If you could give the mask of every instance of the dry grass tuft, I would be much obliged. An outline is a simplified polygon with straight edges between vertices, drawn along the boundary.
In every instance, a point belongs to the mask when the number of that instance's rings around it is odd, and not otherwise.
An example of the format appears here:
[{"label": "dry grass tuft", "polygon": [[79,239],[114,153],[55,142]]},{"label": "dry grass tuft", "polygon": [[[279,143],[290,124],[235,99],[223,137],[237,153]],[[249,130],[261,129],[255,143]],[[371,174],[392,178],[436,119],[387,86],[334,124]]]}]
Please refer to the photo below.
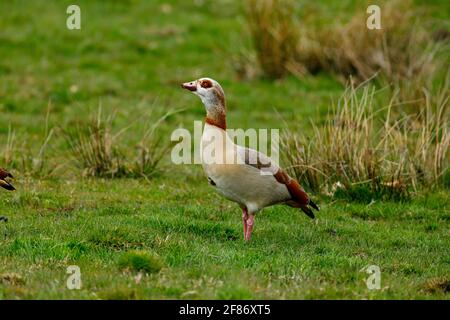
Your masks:
[{"label": "dry grass tuft", "polygon": [[[411,1],[393,1],[381,6],[382,30],[369,30],[366,26],[367,13],[363,12],[354,16],[349,23],[342,25],[335,25],[317,35],[315,54],[315,60],[319,61],[322,69],[334,71],[345,76],[352,75],[354,79],[361,81],[368,79],[378,72],[391,81],[396,81],[404,79],[412,79],[420,74],[432,74],[435,70],[434,60],[438,45],[433,42],[428,31],[416,21],[419,11],[413,8]],[[305,48],[308,52],[311,48]],[[306,57],[305,62],[309,62]]]},{"label": "dry grass tuft", "polygon": [[83,169],[83,175],[97,177],[122,177],[126,175],[127,171],[124,158],[119,149],[118,139],[123,132],[122,130],[116,134],[112,134],[112,127],[113,115],[103,119],[101,106],[97,114],[96,120],[92,122],[85,127],[77,126],[64,130],[64,135],[69,146],[73,157],[78,165]]},{"label": "dry grass tuft", "polygon": [[427,99],[421,114],[405,116],[399,120],[392,116],[393,110],[398,106],[394,104],[395,96],[390,99],[386,106],[380,105],[379,93],[370,85],[356,87],[352,82],[347,88],[337,105],[332,111],[326,124],[321,127],[313,126],[314,133],[310,138],[292,130],[284,133],[283,141],[287,162],[291,164],[290,170],[305,186],[315,191],[334,194],[341,191],[351,193],[357,188],[370,191],[370,197],[377,196],[385,198],[402,198],[412,191],[416,191],[420,188],[434,186],[442,183],[449,166],[449,149],[450,139],[448,115],[449,94],[447,81],[443,86],[439,95],[433,98],[426,93]]},{"label": "dry grass tuft", "polygon": [[4,274],[0,274],[0,283],[7,285],[12,285],[17,286],[25,284],[25,280],[24,279],[20,274],[16,273],[2,273]]},{"label": "dry grass tuft", "polygon": [[265,76],[275,79],[283,77],[295,63],[294,57],[299,36],[299,30],[294,18],[294,2],[285,0],[249,0],[247,8],[247,16],[255,50],[259,64]]},{"label": "dry grass tuft", "polygon": [[429,293],[444,293],[446,294],[450,293],[450,279],[448,278],[436,278],[429,280],[425,285],[425,291]]},{"label": "dry grass tuft", "polygon": [[[392,1],[381,6],[381,30],[369,30],[366,25],[367,13],[363,10],[346,23],[338,21],[326,27],[318,28],[314,22],[304,23],[296,19],[294,1],[284,0],[249,0],[247,7],[247,20],[261,72],[266,77],[274,79],[280,78],[289,73],[300,77],[308,72],[313,74],[322,71],[333,72],[345,83],[350,75],[356,83],[361,83],[377,74],[383,85],[388,84],[400,89],[397,98],[401,101],[416,101],[419,105],[424,102],[423,87],[430,88],[436,76],[446,65],[445,59],[438,54],[448,48],[448,38],[444,30],[435,35],[430,31],[426,21],[419,21],[424,15],[413,5],[412,1]],[[250,68],[244,68],[241,63],[239,67],[240,72]]]},{"label": "dry grass tuft", "polygon": [[[1,155],[2,157],[1,164],[11,170],[15,170],[19,171],[21,177],[27,176],[44,178],[52,176],[60,167],[51,163],[48,155],[49,145],[54,135],[54,128],[49,128],[49,121],[51,105],[49,102],[46,118],[44,133],[44,138],[40,143],[38,149],[34,148],[27,144],[30,138],[26,137],[18,139],[14,131],[10,126],[8,130],[8,135],[6,144]],[[20,144],[16,143],[20,139]]]},{"label": "dry grass tuft", "polygon": [[133,156],[126,152],[125,141],[121,138],[128,130],[130,126],[124,128],[114,133],[113,126],[114,114],[104,117],[100,107],[94,121],[83,127],[78,125],[70,129],[63,130],[65,138],[69,146],[72,156],[76,163],[83,171],[83,176],[114,178],[129,177],[127,178],[140,177],[149,178],[153,175],[158,172],[160,162],[167,150],[170,146],[168,144],[162,145],[162,139],[156,133],[158,128],[166,118],[172,114],[171,111],[155,121],[150,117],[150,121],[155,123],[148,126],[137,145],[137,154]]},{"label": "dry grass tuft", "polygon": [[133,175],[137,177],[143,177],[148,178],[157,172],[160,163],[163,157],[171,147],[171,144],[162,144],[162,137],[157,135],[157,131],[161,124],[170,116],[176,112],[168,112],[157,120],[153,125],[148,125],[137,146],[137,155],[132,171]]}]

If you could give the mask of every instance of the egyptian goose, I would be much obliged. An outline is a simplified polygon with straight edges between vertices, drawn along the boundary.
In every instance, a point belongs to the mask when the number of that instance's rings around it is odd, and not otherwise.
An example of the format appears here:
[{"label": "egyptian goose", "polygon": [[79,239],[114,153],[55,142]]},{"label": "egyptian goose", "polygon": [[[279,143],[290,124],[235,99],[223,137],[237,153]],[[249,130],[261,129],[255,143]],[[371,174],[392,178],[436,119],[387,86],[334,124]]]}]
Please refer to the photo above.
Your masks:
[{"label": "egyptian goose", "polygon": [[[8,190],[15,190],[14,186],[7,181],[9,178],[13,178],[13,176],[7,171],[1,168],[0,169],[0,186]],[[8,219],[6,217],[2,216],[0,216],[0,221],[8,221]]]},{"label": "egyptian goose", "polygon": [[[228,135],[226,129],[226,104],[223,90],[218,82],[209,78],[199,78],[201,79],[181,84],[182,88],[186,89],[199,96],[206,109],[206,118],[200,145],[200,150],[203,167],[209,182],[224,197],[239,204],[243,211],[242,217],[244,230],[244,240],[249,241],[252,233],[255,214],[265,207],[277,204],[283,204],[302,209],[305,214],[314,220],[314,215],[310,207],[320,210],[296,180],[290,177],[283,169],[272,163],[269,157],[255,150],[236,145]],[[214,162],[204,157],[214,154]]]}]

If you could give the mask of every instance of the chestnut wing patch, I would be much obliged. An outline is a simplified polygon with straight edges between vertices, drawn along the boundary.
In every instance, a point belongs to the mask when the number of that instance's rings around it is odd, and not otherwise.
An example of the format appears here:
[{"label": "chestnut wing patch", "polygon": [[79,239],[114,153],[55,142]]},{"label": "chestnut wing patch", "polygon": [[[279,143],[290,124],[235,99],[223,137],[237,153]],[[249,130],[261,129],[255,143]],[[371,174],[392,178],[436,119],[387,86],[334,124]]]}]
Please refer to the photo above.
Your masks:
[{"label": "chestnut wing patch", "polygon": [[13,176],[7,171],[1,168],[0,169],[0,179],[13,178]]},{"label": "chestnut wing patch", "polygon": [[281,183],[285,184],[292,198],[292,202],[286,203],[290,206],[294,207],[298,207],[310,218],[314,219],[315,217],[313,212],[309,206],[313,208],[318,211],[319,210],[318,206],[314,203],[298,182],[298,181],[290,177],[283,169],[279,168],[278,172],[274,176],[277,181]]},{"label": "chestnut wing patch", "polygon": [[11,190],[15,190],[14,186],[9,183],[6,179],[11,178],[13,178],[12,174],[11,174],[7,171],[1,168],[0,169],[0,187],[3,187],[4,189]]}]

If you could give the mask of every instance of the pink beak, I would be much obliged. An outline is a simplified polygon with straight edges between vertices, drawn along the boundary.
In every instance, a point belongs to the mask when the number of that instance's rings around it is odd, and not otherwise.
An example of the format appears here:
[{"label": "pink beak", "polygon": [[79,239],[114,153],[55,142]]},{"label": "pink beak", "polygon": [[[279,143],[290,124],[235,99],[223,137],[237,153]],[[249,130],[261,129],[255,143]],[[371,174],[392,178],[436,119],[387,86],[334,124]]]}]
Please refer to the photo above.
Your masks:
[{"label": "pink beak", "polygon": [[183,83],[181,86],[181,87],[190,91],[195,91],[197,90],[196,83],[194,82],[190,82],[188,83]]}]

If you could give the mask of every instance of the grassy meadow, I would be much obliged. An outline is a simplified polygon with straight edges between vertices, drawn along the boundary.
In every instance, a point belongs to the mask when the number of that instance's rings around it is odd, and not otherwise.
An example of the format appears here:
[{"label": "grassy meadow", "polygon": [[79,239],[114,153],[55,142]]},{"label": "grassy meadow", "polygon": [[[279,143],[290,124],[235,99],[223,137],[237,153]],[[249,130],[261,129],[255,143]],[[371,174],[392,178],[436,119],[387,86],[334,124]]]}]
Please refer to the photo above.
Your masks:
[{"label": "grassy meadow", "polygon": [[[240,207],[216,194],[207,181],[200,165],[173,165],[170,160],[170,133],[181,126],[193,131],[193,120],[204,120],[204,109],[199,99],[180,88],[181,83],[205,76],[213,78],[220,82],[228,98],[228,128],[279,128],[283,133],[289,128],[307,137],[318,134],[315,128],[326,125],[330,110],[346,91],[339,69],[310,72],[289,72],[278,79],[268,77],[255,67],[257,56],[252,50],[252,41],[247,22],[245,2],[225,0],[215,1],[111,1],[76,1],[81,9],[81,30],[67,30],[65,9],[74,1],[12,1],[0,2],[0,164],[14,175],[15,193],[0,190],[0,215],[9,217],[8,223],[0,222],[0,299],[450,299],[450,200],[447,144],[443,143],[443,168],[434,161],[423,161],[423,170],[439,169],[442,173],[435,182],[420,186],[422,175],[377,182],[377,186],[402,189],[399,197],[379,196],[377,189],[359,187],[362,181],[348,182],[350,192],[314,187],[311,180],[323,187],[328,181],[312,177],[310,172],[294,171],[322,209],[313,222],[297,209],[281,206],[266,208],[256,216],[254,233],[249,244],[243,241]],[[318,28],[365,13],[367,2],[333,0],[325,3],[300,1],[299,18],[306,20],[315,15]],[[447,1],[415,1],[411,4],[433,19],[429,29],[449,28],[450,12]],[[438,93],[449,73],[448,36],[439,54],[444,62],[429,82],[430,105],[437,105]],[[381,289],[369,291],[365,282],[369,275],[363,269],[375,264],[381,269]],[[82,286],[79,290],[68,290],[66,268],[71,265],[80,266]],[[430,142],[448,134],[448,100],[443,99],[440,128]],[[392,94],[383,83],[375,82],[377,106],[388,104]],[[103,161],[99,163],[79,153],[87,146],[100,148]],[[293,161],[296,149],[285,150]],[[105,141],[91,140],[97,132]],[[405,113],[399,108],[398,119],[405,119]],[[283,166],[294,165],[283,159]]]}]

